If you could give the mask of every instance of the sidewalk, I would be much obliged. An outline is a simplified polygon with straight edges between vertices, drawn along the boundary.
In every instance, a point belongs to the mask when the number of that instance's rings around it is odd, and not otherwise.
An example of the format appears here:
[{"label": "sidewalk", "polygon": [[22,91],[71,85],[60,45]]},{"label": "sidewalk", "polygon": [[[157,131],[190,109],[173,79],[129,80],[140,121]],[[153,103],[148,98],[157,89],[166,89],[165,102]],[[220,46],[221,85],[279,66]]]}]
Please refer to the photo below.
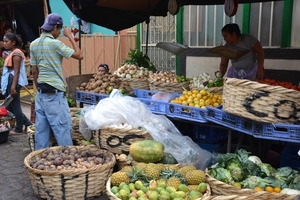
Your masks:
[{"label": "sidewalk", "polygon": [[[9,136],[7,143],[0,144],[0,153],[1,157],[0,162],[0,200],[38,200],[33,191],[29,177],[28,173],[24,165],[24,159],[30,152],[30,151],[26,134],[19,135]],[[28,104],[22,103],[22,108],[25,115],[30,119],[30,105]],[[94,198],[94,200],[105,200],[109,198],[106,196],[102,196],[97,198]]]}]

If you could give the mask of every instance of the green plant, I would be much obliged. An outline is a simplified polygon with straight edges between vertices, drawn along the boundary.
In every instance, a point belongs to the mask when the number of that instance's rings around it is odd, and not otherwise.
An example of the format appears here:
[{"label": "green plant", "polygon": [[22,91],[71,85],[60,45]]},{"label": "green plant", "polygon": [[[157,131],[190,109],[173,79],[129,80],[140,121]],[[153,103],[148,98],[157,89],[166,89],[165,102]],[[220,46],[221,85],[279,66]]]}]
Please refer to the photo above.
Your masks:
[{"label": "green plant", "polygon": [[76,107],[76,100],[71,99],[68,95],[68,92],[66,92],[66,96],[69,107]]},{"label": "green plant", "polygon": [[131,49],[129,53],[128,54],[128,59],[125,60],[123,64],[133,64],[140,67],[148,68],[148,70],[152,71],[156,71],[156,68],[154,64],[152,63],[147,55],[137,49]]}]

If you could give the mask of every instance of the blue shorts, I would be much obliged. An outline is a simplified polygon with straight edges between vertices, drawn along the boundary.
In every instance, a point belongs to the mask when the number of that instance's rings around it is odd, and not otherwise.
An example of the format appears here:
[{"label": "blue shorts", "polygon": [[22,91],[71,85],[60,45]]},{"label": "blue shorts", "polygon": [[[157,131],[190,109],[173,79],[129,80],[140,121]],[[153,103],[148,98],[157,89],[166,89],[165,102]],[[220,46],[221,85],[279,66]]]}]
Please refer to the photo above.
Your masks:
[{"label": "blue shorts", "polygon": [[71,135],[72,125],[70,113],[68,103],[64,93],[63,92],[47,93],[42,93],[38,92],[36,96],[35,103],[35,112],[36,118],[35,125],[36,123],[35,136],[35,150],[37,150],[49,147],[50,133],[53,132],[58,145],[61,146],[72,146],[73,144]]}]

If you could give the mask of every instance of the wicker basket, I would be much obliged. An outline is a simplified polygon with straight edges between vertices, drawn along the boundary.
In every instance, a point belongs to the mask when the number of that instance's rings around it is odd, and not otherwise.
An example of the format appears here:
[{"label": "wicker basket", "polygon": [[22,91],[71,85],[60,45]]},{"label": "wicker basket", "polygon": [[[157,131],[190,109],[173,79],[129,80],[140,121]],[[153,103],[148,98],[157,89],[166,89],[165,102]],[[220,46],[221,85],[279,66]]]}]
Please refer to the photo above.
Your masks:
[{"label": "wicker basket", "polygon": [[300,112],[298,112],[300,105],[300,92],[291,89],[287,89],[283,87],[279,86],[271,86],[266,84],[262,84],[252,81],[241,79],[231,78],[227,78],[224,83],[223,100],[223,110],[229,113],[233,114],[260,122],[275,123],[300,124]]},{"label": "wicker basket", "polygon": [[241,189],[225,183],[213,178],[207,172],[206,175],[206,180],[210,186],[211,188],[211,192],[216,195],[222,195],[227,196],[236,195],[241,196],[245,196],[249,197],[243,199],[258,199],[262,200],[266,199],[279,200],[293,200],[299,195],[292,195],[282,194],[280,193],[276,194],[264,191],[260,191],[258,192],[254,190],[250,189]]},{"label": "wicker basket", "polygon": [[[33,190],[36,196],[43,199],[59,199],[63,200],[84,199],[100,196],[106,192],[105,186],[108,179],[111,176],[115,162],[115,158],[113,154],[109,152],[107,152],[109,155],[112,159],[111,161],[103,165],[96,165],[93,167],[85,169],[62,170],[56,171],[47,171],[35,169],[30,166],[32,158],[41,154],[48,149],[43,149],[32,152],[24,158],[24,163],[26,168],[27,168],[31,182]],[[82,150],[87,150],[101,152],[105,152],[107,151],[97,148],[91,148],[87,146],[78,146],[75,148]],[[55,150],[59,150],[63,147],[58,146],[56,147],[52,147],[49,149]]]},{"label": "wicker basket", "polygon": [[[28,144],[30,148],[31,151],[34,151],[35,149],[35,133],[34,129],[35,125],[32,125],[28,127],[27,132],[27,136]],[[50,139],[50,147],[55,146],[57,143],[55,137],[54,138],[53,134],[51,134]]]},{"label": "wicker basket", "polygon": [[[120,199],[111,192],[111,178],[109,178],[106,184],[106,194],[109,198],[111,200],[122,200]],[[209,200],[209,198],[211,194],[211,190],[209,185],[207,183],[207,188],[206,193],[200,198],[195,200]]]},{"label": "wicker basket", "polygon": [[80,141],[85,139],[83,135],[80,133],[79,128],[80,121],[80,117],[76,116],[75,113],[82,108],[73,107],[71,108],[70,109],[70,113],[72,121],[72,134],[71,134],[73,142],[74,141],[76,141],[76,143],[80,144]]},{"label": "wicker basket", "polygon": [[129,79],[122,79],[122,81],[124,81],[128,82],[131,88],[134,89],[142,89],[149,90],[149,84],[148,79],[138,79],[133,78]]},{"label": "wicker basket", "polygon": [[125,153],[123,154],[128,154],[129,150],[130,144],[136,141],[145,140],[147,139],[152,140],[152,137],[147,130],[136,129],[128,128],[121,128],[107,127],[109,128],[100,129],[102,130],[92,131],[92,133],[93,137],[97,146],[102,149],[106,149],[113,153],[120,154]]},{"label": "wicker basket", "polygon": [[15,127],[16,119],[14,115],[10,112],[9,111],[9,115],[4,117],[0,118],[0,123],[4,123],[2,122],[8,121],[10,123],[10,127],[13,129]]},{"label": "wicker basket", "polygon": [[178,83],[172,83],[154,82],[149,82],[150,90],[157,91],[168,92],[181,93],[185,90],[188,90],[189,88],[189,83],[187,80],[186,82]]}]

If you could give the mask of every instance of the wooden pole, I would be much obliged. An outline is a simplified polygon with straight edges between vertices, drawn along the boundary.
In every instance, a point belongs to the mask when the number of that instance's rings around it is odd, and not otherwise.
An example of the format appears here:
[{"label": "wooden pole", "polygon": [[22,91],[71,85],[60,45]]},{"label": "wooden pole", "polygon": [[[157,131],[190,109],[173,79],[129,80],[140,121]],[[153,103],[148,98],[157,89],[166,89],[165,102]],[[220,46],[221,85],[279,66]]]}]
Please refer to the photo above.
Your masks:
[{"label": "wooden pole", "polygon": [[43,0],[44,8],[44,16],[46,17],[48,14],[48,7],[47,0]]}]

